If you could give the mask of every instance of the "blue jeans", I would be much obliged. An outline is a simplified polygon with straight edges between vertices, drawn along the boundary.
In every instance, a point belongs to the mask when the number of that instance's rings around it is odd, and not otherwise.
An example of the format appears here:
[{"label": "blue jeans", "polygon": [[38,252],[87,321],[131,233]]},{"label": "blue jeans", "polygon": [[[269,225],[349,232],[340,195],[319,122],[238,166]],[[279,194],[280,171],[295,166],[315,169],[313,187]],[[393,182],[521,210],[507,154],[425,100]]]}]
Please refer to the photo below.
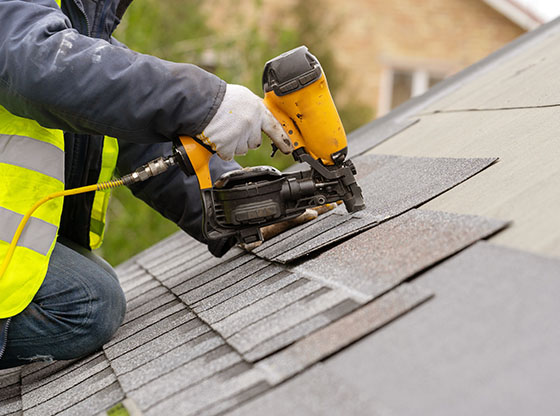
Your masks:
[{"label": "blue jeans", "polygon": [[81,357],[95,352],[110,339],[123,321],[126,305],[125,298],[115,273],[107,263],[83,248],[57,242],[52,254],[45,280],[32,301],[25,310],[10,319],[4,353],[0,359],[0,369],[12,367],[36,361],[68,360]]}]

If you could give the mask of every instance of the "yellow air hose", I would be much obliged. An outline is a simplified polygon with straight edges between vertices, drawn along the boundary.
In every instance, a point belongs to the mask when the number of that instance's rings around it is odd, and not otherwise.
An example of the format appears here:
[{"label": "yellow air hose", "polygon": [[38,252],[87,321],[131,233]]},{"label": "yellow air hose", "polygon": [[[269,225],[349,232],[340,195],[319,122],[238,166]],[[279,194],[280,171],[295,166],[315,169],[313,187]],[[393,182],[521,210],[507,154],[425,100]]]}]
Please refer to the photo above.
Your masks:
[{"label": "yellow air hose", "polygon": [[166,158],[158,158],[144,165],[131,174],[126,175],[121,178],[86,186],[66,190],[53,193],[44,197],[33,205],[27,212],[21,220],[11,242],[7,253],[0,267],[0,279],[2,278],[9,265],[18,242],[28,221],[36,210],[45,203],[55,198],[73,195],[95,191],[105,190],[146,180],[150,177],[155,176],[165,171],[171,166],[175,164],[174,156]]}]

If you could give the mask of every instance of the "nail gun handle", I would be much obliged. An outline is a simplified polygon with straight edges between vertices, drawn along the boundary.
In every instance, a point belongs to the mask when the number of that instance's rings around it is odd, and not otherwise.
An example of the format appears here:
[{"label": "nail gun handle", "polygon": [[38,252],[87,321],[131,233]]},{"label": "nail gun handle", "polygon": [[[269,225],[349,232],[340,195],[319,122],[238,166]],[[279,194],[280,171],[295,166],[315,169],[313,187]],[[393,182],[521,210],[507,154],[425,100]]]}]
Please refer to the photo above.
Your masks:
[{"label": "nail gun handle", "polygon": [[182,169],[188,174],[195,174],[198,179],[200,190],[212,188],[212,181],[209,168],[210,159],[214,152],[193,138],[188,136],[180,136],[177,144],[176,142],[176,149],[180,156],[180,164]]}]

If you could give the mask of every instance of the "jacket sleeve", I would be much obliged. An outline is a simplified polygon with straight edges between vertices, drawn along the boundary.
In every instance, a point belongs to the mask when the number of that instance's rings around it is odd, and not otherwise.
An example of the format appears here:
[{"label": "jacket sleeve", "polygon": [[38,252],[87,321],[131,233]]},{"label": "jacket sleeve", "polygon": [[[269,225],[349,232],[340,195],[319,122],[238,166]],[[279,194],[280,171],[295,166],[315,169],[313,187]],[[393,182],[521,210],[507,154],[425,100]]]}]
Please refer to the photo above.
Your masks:
[{"label": "jacket sleeve", "polygon": [[[219,257],[229,250],[235,243],[235,239],[226,239],[219,241],[206,241],[202,234],[202,208],[198,183],[196,177],[185,175],[177,166],[173,166],[167,171],[157,176],[140,183],[129,186],[134,195],[141,199],[168,219],[176,223],[179,227],[198,240],[207,244],[210,252]],[[119,153],[117,167],[119,175],[127,174],[143,164],[162,155],[169,156],[172,152],[172,143],[138,144],[119,141]],[[240,168],[235,161],[225,161],[214,155],[210,162],[210,170],[213,181],[226,172]]]},{"label": "jacket sleeve", "polygon": [[211,120],[223,98],[226,84],[217,77],[193,65],[168,62],[152,56],[140,54],[115,44],[81,35],[71,27],[70,22],[53,0],[1,0],[0,8],[0,104],[16,115],[36,120],[43,126],[78,133],[109,135],[127,141],[139,143],[150,143],[167,141],[178,135],[195,135],[201,132]]}]

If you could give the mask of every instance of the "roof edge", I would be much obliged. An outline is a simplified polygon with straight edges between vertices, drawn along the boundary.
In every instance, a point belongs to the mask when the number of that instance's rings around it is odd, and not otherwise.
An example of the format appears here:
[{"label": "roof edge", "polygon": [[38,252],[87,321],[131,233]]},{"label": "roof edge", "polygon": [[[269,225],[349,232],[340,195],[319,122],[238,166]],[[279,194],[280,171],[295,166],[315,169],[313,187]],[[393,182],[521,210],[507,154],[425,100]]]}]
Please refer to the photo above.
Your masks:
[{"label": "roof edge", "polygon": [[534,30],[526,33],[479,61],[467,67],[437,84],[425,93],[410,99],[383,116],[372,121],[351,132],[348,137],[349,141],[349,157],[354,157],[368,151],[408,126],[415,123],[421,110],[438,100],[450,94],[475,78],[482,75],[497,65],[547,37],[550,32],[560,31],[560,17],[540,26]]},{"label": "roof edge", "polygon": [[526,8],[522,6],[513,0],[483,0],[486,4],[494,9],[522,28],[529,31],[534,29],[543,24],[544,20],[539,17]]}]

